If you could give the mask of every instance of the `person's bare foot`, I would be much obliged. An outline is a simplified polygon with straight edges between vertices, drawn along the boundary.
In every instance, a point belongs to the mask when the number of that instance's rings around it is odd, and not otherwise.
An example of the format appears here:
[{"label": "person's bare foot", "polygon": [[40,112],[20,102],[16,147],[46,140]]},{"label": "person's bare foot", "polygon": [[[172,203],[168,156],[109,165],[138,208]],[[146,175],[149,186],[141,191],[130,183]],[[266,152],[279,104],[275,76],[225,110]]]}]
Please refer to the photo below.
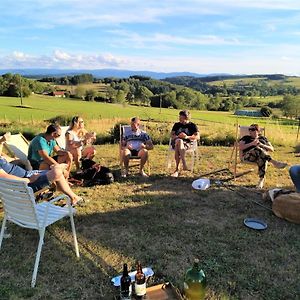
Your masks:
[{"label": "person's bare foot", "polygon": [[139,173],[141,176],[147,178],[145,177],[150,177],[143,171],[140,171]]}]

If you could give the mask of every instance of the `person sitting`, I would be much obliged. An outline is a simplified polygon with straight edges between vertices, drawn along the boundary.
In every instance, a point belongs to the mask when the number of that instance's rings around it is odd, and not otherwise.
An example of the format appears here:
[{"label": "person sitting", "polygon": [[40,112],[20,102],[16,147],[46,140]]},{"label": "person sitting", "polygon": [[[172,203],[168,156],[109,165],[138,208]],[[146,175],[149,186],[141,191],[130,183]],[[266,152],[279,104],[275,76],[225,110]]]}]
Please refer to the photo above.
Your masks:
[{"label": "person sitting", "polygon": [[190,114],[188,110],[183,110],[179,112],[179,122],[175,123],[171,131],[171,145],[175,152],[175,156],[176,168],[174,172],[171,176],[175,177],[179,177],[179,169],[180,159],[182,162],[183,170],[188,170],[185,157],[186,151],[192,147],[192,143],[200,139],[200,134],[196,124],[190,121]]},{"label": "person sitting", "polygon": [[50,170],[37,170],[27,171],[22,168],[7,161],[5,157],[0,156],[0,178],[4,178],[9,179],[25,181],[28,185],[28,186],[32,188],[33,192],[36,192],[46,187],[50,187],[50,185],[54,182],[58,190],[70,197],[72,205],[74,206],[81,203],[83,199],[72,191],[68,183],[63,175],[63,170],[66,164],[55,164],[51,165]]},{"label": "person sitting", "polygon": [[149,177],[144,171],[144,166],[148,159],[148,150],[153,150],[153,144],[151,139],[149,135],[144,131],[140,130],[140,119],[137,117],[133,117],[131,120],[131,127],[129,131],[124,133],[121,143],[121,150],[122,160],[124,164],[125,168],[125,173],[121,175],[124,177],[128,176],[129,168],[129,161],[131,156],[136,156],[140,158],[140,165],[139,174],[144,177]]},{"label": "person sitting", "polygon": [[[50,124],[47,128],[46,132],[38,135],[31,140],[29,147],[28,154],[28,158],[31,164],[33,169],[38,170],[49,170],[51,165],[56,164],[66,163],[67,167],[64,174],[68,179],[72,164],[72,154],[69,152],[61,149],[57,144],[55,139],[61,135],[61,130],[60,126],[55,124]],[[52,152],[55,152],[57,155],[51,158]]]},{"label": "person sitting", "polygon": [[285,168],[288,164],[275,160],[267,153],[275,151],[272,145],[268,140],[268,139],[260,134],[260,128],[258,124],[252,124],[249,128],[249,135],[246,135],[240,139],[239,144],[239,148],[241,156],[241,160],[247,162],[252,162],[256,163],[258,167],[259,181],[257,187],[262,188],[264,184],[267,165],[267,161],[271,163],[277,168],[281,169]]},{"label": "person sitting", "polygon": [[80,172],[80,158],[86,158],[91,159],[95,156],[96,152],[95,148],[91,145],[95,142],[96,138],[96,134],[93,132],[90,133],[85,130],[84,126],[84,122],[82,118],[78,116],[74,116],[71,121],[70,127],[68,129],[66,133],[66,150],[70,152],[73,156],[73,158],[76,168],[76,172]]},{"label": "person sitting", "polygon": [[1,155],[7,159],[7,161],[11,162],[12,163],[23,167],[27,170],[32,170],[32,166],[30,164],[28,160],[24,160],[20,159],[17,157],[11,157],[3,153],[2,152],[3,148],[3,144],[10,140],[11,134],[10,132],[6,132],[3,136],[0,136],[0,155]]}]

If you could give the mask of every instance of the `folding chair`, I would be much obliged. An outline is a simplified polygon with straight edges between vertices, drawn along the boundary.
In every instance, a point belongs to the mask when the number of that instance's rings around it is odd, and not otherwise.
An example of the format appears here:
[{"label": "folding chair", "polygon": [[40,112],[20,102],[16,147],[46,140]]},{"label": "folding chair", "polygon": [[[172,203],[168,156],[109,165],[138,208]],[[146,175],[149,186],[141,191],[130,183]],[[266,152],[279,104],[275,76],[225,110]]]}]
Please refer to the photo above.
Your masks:
[{"label": "folding chair", "polygon": [[[186,155],[190,155],[191,156],[191,160],[190,169],[192,173],[193,171],[195,166],[198,162],[199,158],[198,145],[198,140],[193,140],[195,141],[191,141],[191,147],[187,150],[186,151]],[[172,161],[174,161],[174,153],[175,151],[172,146],[172,137],[171,139],[170,137],[169,142],[167,157],[167,169],[169,170],[172,166]]]},{"label": "folding chair", "polygon": [[[233,170],[234,180],[237,176],[237,167],[238,163],[241,163],[251,165],[258,165],[254,162],[244,161],[242,158],[242,152],[239,151],[239,140],[246,135],[249,135],[249,126],[242,126],[238,124],[236,124],[236,137],[233,149],[231,155],[228,167],[228,169],[232,169],[233,166]],[[265,128],[261,127],[260,128],[260,134],[264,136],[265,134]],[[253,167],[252,169],[250,169],[248,173],[254,171]]]},{"label": "folding chair", "polygon": [[[124,163],[123,165],[122,148],[122,140],[125,135],[130,132],[131,128],[131,126],[129,125],[124,125],[120,124],[120,135],[119,146],[120,164],[121,171],[123,171]],[[151,169],[150,160],[148,155],[147,165],[148,169],[148,173],[150,176]],[[129,159],[132,160],[140,160],[140,157],[136,156],[130,156]],[[145,127],[144,125],[140,125],[140,130],[145,131]],[[139,166],[137,165],[132,165],[131,167],[135,166]]]},{"label": "folding chair", "polygon": [[[12,222],[24,228],[33,229],[38,230],[40,236],[31,283],[31,287],[35,287],[36,280],[42,248],[44,241],[45,228],[54,223],[67,216],[70,217],[72,231],[75,248],[76,256],[79,257],[79,252],[73,216],[75,210],[71,205],[71,201],[69,197],[65,195],[59,196],[48,202],[44,202],[37,204],[35,202],[35,198],[32,189],[23,181],[0,178],[0,197],[2,201],[4,209],[4,216],[1,229],[0,238],[0,251],[3,239],[5,226],[7,221]],[[57,206],[52,203],[62,199],[65,198],[68,206],[64,207]]]},{"label": "folding chair", "polygon": [[19,158],[24,164],[26,169],[28,170],[32,170],[31,164],[30,163],[27,157],[28,153],[29,143],[25,137],[20,133],[18,134],[12,134],[9,139],[9,140],[4,143],[4,147],[11,155]]},{"label": "folding chair", "polygon": [[65,149],[66,147],[66,140],[65,136],[67,131],[69,127],[70,126],[62,126],[60,127],[61,129],[61,133],[60,137],[56,138],[56,141],[58,145],[61,149]]}]

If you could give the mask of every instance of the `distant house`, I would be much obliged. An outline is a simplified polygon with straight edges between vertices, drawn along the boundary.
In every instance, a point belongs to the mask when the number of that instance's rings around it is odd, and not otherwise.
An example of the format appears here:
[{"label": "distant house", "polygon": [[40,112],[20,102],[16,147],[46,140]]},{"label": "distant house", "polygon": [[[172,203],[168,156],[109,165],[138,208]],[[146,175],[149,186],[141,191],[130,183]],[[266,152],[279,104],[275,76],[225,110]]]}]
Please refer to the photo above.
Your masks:
[{"label": "distant house", "polygon": [[65,97],[65,91],[55,91],[53,92],[52,92],[48,94],[49,96],[60,97]]},{"label": "distant house", "polygon": [[260,111],[250,110],[236,110],[234,114],[234,115],[241,116],[257,117],[263,117],[263,116]]}]

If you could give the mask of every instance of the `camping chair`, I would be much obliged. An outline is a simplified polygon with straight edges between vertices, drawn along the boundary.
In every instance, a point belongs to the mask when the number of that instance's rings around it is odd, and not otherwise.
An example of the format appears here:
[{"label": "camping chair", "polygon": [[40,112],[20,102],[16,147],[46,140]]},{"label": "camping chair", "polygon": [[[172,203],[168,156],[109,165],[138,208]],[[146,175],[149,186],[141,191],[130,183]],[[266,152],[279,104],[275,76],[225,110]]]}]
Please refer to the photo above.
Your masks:
[{"label": "camping chair", "polygon": [[[35,202],[35,198],[32,189],[23,181],[0,178],[0,197],[3,203],[4,211],[4,216],[1,229],[0,238],[0,251],[3,239],[5,226],[7,221],[10,221],[20,226],[25,228],[38,230],[40,236],[31,283],[31,287],[35,286],[42,247],[44,240],[45,228],[68,215],[70,218],[71,224],[75,248],[76,256],[79,257],[79,252],[73,216],[76,210],[72,208],[70,199],[68,196],[64,195],[59,196],[48,202],[44,202],[37,204]],[[52,203],[62,199],[65,198],[68,206],[64,207],[57,206]]]},{"label": "camping chair", "polygon": [[[195,141],[191,141],[191,145],[190,149],[186,150],[186,155],[190,155],[191,156],[191,160],[190,169],[192,173],[193,171],[195,166],[198,162],[199,158],[198,147],[198,140],[193,140]],[[169,142],[167,157],[167,169],[169,170],[172,166],[172,162],[174,159],[172,154],[176,151],[172,148],[172,137],[171,139],[170,137]]]},{"label": "camping chair", "polygon": [[[120,124],[120,134],[119,147],[120,163],[121,173],[123,170],[123,166],[124,166],[123,162],[122,153],[122,142],[123,136],[131,130],[131,126],[129,125],[124,125]],[[148,173],[150,176],[151,169],[150,160],[148,155],[147,165],[148,169]],[[140,157],[136,156],[130,156],[129,159],[132,160],[140,160]],[[145,127],[144,125],[140,125],[140,130],[141,130],[145,131]],[[139,166],[137,165],[132,165],[132,167],[135,166]]]},{"label": "camping chair", "polygon": [[61,129],[61,134],[57,139],[56,137],[56,141],[58,145],[61,149],[65,149],[66,147],[66,140],[65,136],[67,131],[69,127],[70,126],[62,126],[60,127]]},{"label": "camping chair", "polygon": [[[251,162],[245,161],[242,159],[242,154],[239,150],[239,140],[246,135],[249,135],[249,126],[242,126],[238,124],[236,124],[236,137],[233,149],[231,155],[228,167],[230,170],[233,166],[233,170],[234,180],[237,176],[237,166],[239,162],[245,164],[252,165],[256,165],[256,163],[255,162]],[[260,134],[264,136],[265,134],[265,128],[261,127],[260,128]],[[252,169],[245,173],[246,174],[254,171],[253,167]]]},{"label": "camping chair", "polygon": [[4,147],[12,156],[17,157],[24,163],[26,169],[28,170],[32,170],[31,164],[30,163],[27,157],[28,153],[29,143],[25,137],[20,133],[18,134],[12,134],[9,139],[9,140],[4,143]]}]

